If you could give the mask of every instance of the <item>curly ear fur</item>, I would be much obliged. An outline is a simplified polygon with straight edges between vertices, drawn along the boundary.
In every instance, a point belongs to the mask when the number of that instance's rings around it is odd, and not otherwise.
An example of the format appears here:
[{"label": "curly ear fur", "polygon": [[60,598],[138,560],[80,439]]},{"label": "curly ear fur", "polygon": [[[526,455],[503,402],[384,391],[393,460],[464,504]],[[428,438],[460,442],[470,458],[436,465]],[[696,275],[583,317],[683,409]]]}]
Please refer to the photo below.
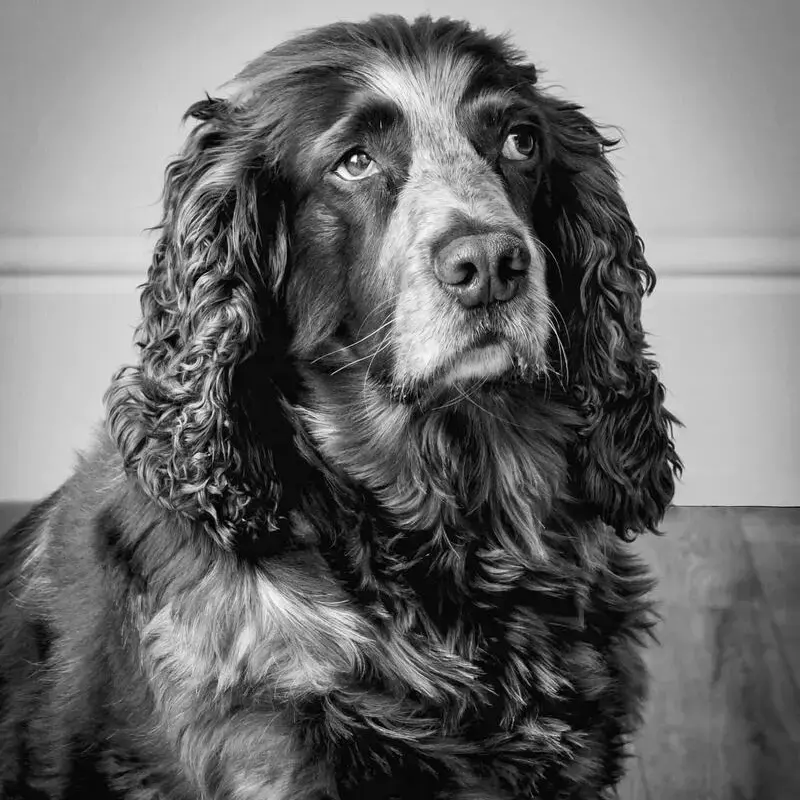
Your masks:
[{"label": "curly ear fur", "polygon": [[[257,354],[263,337],[262,316],[281,280],[286,261],[285,213],[280,203],[270,199],[263,130],[256,130],[257,117],[211,97],[192,106],[185,115],[199,121],[188,137],[181,155],[167,167],[161,233],[141,298],[143,318],[136,334],[141,363],[120,369],[106,395],[108,428],[130,470],[148,495],[167,508],[201,521],[219,543],[229,545],[235,533],[274,528],[279,491],[271,455],[249,429],[255,423],[247,407],[254,400],[237,391],[236,370]],[[281,413],[276,407],[260,414]]]},{"label": "curly ear fur", "polygon": [[564,317],[568,342],[568,385],[583,410],[585,424],[575,456],[576,478],[583,496],[596,508],[602,519],[624,537],[649,529],[655,531],[674,493],[674,476],[683,470],[672,441],[672,425],[681,423],[663,406],[665,391],[657,376],[658,364],[650,357],[641,323],[641,299],[655,288],[655,274],[646,261],[642,245],[620,193],[615,173],[603,151],[617,142],[603,137],[578,106],[547,98],[552,145],[548,192],[544,193],[534,220],[549,217],[548,234],[538,231],[557,258],[551,285],[552,297]]}]

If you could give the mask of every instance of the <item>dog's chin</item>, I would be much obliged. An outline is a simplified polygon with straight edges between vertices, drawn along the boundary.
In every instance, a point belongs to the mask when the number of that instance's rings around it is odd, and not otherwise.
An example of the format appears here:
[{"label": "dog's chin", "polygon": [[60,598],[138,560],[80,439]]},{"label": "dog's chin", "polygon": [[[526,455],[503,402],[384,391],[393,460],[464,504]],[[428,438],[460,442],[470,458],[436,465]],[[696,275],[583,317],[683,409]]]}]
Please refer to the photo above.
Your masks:
[{"label": "dog's chin", "polygon": [[472,396],[477,392],[490,393],[502,390],[510,384],[531,383],[538,371],[536,365],[516,352],[510,341],[496,339],[460,351],[447,358],[425,374],[394,388],[392,399],[400,403],[427,406],[444,402],[457,401],[459,397]]},{"label": "dog's chin", "polygon": [[488,344],[468,350],[457,357],[443,371],[434,384],[443,387],[470,385],[492,381],[499,379],[513,371],[515,367],[515,361],[513,351],[507,343],[498,342]]}]

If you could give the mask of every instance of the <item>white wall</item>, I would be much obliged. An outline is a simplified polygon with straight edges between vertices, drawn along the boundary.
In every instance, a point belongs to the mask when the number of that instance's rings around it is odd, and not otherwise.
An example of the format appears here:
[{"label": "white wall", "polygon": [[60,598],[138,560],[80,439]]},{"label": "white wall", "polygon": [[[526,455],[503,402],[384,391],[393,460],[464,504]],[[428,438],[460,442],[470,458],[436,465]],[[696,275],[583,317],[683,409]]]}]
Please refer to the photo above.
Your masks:
[{"label": "white wall", "polygon": [[52,488],[69,472],[73,449],[85,446],[93,420],[100,419],[102,393],[115,366],[130,358],[130,334],[138,314],[134,289],[144,276],[149,241],[139,233],[157,221],[163,168],[182,140],[179,118],[188,105],[232,76],[246,61],[299,29],[340,18],[360,19],[380,10],[464,16],[496,33],[506,29],[546,72],[544,80],[585,104],[592,117],[622,127],[627,145],[616,157],[628,200],[662,280],[645,314],[675,409],[687,424],[678,441],[688,469],[677,501],[688,504],[800,504],[800,427],[795,410],[800,394],[794,352],[800,338],[800,205],[794,199],[800,180],[800,106],[795,85],[800,71],[800,4],[795,0],[675,0],[669,3],[611,0],[389,3],[336,0],[290,4],[252,0],[121,3],[102,0],[4,0],[0,14],[0,500],[33,498]]}]

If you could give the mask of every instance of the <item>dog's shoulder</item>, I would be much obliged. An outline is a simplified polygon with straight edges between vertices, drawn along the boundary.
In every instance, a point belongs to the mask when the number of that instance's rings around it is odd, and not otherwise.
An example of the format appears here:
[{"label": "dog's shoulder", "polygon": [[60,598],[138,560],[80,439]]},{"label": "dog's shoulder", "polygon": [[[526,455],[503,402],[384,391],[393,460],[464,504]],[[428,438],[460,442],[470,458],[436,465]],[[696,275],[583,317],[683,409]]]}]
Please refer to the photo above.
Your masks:
[{"label": "dog's shoulder", "polygon": [[38,503],[8,531],[0,536],[0,586],[13,594],[15,598],[3,598],[4,605],[11,600],[36,602],[44,601],[45,583],[69,577],[71,563],[78,561],[80,567],[72,576],[76,582],[84,582],[88,567],[93,561],[93,539],[104,508],[115,503],[124,493],[126,481],[121,460],[107,436],[97,436],[92,448],[79,455],[73,474],[57,489]]},{"label": "dog's shoulder", "polygon": [[[126,476],[122,461],[108,437],[102,433],[88,450],[79,456],[73,474],[53,493],[32,508],[25,517],[0,537],[0,797],[13,795],[38,770],[42,758],[48,764],[49,792],[55,797],[66,791],[68,777],[81,768],[92,773],[90,744],[105,734],[97,729],[104,712],[99,709],[108,693],[120,697],[119,683],[135,696],[134,671],[126,659],[120,641],[123,611],[118,592],[127,589],[114,570],[113,552],[120,539],[119,519],[135,495],[132,480]],[[139,510],[127,511],[128,520]]]}]

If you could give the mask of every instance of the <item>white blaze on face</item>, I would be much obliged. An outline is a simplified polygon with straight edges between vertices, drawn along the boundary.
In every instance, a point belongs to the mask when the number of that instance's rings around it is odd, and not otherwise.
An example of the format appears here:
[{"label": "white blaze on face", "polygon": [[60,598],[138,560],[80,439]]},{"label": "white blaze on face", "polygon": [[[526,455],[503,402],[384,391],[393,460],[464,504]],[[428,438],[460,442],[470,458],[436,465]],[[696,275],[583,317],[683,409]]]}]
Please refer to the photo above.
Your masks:
[{"label": "white blaze on face", "polygon": [[[431,253],[431,244],[445,235],[454,217],[469,218],[484,227],[517,231],[524,240],[532,256],[529,280],[530,305],[538,305],[529,325],[541,324],[542,330],[530,332],[542,344],[546,339],[546,291],[544,283],[544,258],[525,221],[515,212],[498,176],[477,152],[458,122],[458,107],[472,79],[474,62],[465,57],[440,52],[419,63],[382,60],[366,79],[369,88],[399,105],[411,134],[411,160],[406,183],[401,190],[383,242],[378,268],[398,299],[395,314],[394,346],[395,382],[400,384],[426,378],[448,364],[464,343],[464,314],[451,297],[445,295],[434,274]],[[487,349],[451,374],[457,377],[487,377],[505,370],[514,359],[508,348]]]}]

